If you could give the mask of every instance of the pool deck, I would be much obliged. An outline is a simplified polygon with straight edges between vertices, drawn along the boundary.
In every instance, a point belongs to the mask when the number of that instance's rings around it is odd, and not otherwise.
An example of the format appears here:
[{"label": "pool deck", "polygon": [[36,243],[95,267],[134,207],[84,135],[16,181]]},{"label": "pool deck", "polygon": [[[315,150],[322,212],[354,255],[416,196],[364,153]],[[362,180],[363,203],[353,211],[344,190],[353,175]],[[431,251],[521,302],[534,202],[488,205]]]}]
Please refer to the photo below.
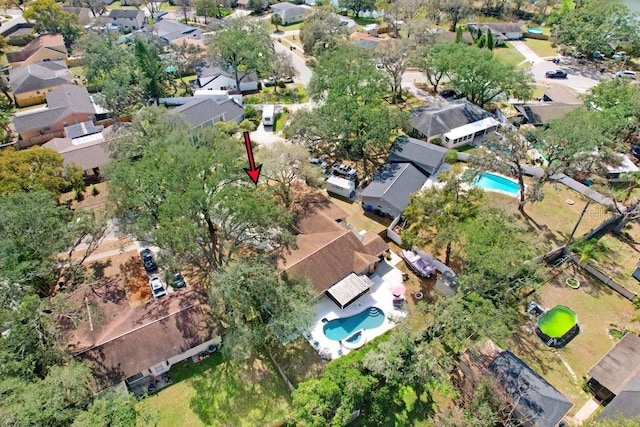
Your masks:
[{"label": "pool deck", "polygon": [[388,261],[384,260],[378,266],[373,274],[369,276],[374,283],[369,293],[361,297],[342,311],[335,303],[325,296],[321,297],[316,304],[316,316],[309,331],[305,335],[310,344],[317,350],[322,357],[336,359],[352,351],[346,348],[340,342],[327,338],[323,331],[323,319],[330,321],[334,319],[353,316],[372,306],[380,307],[386,316],[382,325],[376,328],[364,330],[367,342],[393,328],[398,323],[388,320],[390,316],[397,319],[406,317],[406,310],[399,310],[393,307],[393,295],[391,289],[398,285],[403,283],[402,276],[402,271],[394,267],[402,260],[397,254],[392,254],[392,259]]}]

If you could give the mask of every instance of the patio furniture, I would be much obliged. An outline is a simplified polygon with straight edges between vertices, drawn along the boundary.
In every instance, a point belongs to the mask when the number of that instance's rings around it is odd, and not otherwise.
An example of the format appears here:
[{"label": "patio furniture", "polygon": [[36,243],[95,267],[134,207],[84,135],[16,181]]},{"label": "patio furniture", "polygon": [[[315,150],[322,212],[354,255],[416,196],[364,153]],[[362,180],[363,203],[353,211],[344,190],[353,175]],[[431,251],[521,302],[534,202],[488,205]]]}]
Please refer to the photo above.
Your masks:
[{"label": "patio furniture", "polygon": [[401,254],[403,258],[407,264],[415,273],[424,278],[428,278],[435,274],[435,268],[428,263],[419,255],[411,251],[402,250]]},{"label": "patio furniture", "polygon": [[393,304],[394,308],[399,309],[403,308],[403,307],[406,302],[407,301],[403,298],[394,298],[393,300]]}]

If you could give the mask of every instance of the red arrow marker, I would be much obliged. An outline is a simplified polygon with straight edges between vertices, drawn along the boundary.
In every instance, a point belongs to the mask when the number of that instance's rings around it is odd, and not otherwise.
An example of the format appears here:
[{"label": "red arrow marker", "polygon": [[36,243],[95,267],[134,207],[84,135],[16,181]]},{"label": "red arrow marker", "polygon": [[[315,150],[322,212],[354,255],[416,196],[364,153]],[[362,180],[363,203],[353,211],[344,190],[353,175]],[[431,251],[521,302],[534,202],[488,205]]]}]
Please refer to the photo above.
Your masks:
[{"label": "red arrow marker", "polygon": [[243,134],[249,163],[249,168],[243,168],[253,182],[257,185],[261,171],[262,165],[255,166],[254,158],[253,155],[253,151],[250,139],[249,132],[245,131]]}]

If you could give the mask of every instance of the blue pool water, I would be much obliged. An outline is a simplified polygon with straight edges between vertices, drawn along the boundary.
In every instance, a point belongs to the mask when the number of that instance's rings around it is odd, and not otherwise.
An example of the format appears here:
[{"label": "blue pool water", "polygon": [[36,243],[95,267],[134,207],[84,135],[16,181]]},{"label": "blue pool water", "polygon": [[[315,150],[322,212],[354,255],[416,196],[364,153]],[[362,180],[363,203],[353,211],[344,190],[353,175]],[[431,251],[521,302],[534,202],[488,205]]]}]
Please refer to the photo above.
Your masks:
[{"label": "blue pool water", "polygon": [[371,307],[355,315],[350,317],[334,319],[326,323],[323,327],[324,334],[330,339],[337,341],[342,340],[350,336],[355,332],[361,329],[372,329],[380,326],[383,324],[385,316],[384,312],[380,309],[376,307]]},{"label": "blue pool water", "polygon": [[540,28],[529,28],[528,27],[527,32],[534,34],[543,34],[543,30]]},{"label": "blue pool water", "polygon": [[484,173],[473,179],[472,185],[487,190],[502,191],[514,196],[519,195],[519,185],[513,180],[491,173]]}]

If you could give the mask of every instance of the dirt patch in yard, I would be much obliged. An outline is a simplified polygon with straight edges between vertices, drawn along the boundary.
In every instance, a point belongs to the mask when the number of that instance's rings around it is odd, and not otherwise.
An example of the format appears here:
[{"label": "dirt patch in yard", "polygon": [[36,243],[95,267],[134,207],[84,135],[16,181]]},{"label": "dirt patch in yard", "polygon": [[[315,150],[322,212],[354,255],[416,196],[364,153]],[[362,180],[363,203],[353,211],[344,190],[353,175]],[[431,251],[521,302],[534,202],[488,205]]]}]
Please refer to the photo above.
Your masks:
[{"label": "dirt patch in yard", "polygon": [[[75,191],[71,191],[63,194],[60,197],[61,203],[70,203],[73,210],[78,208],[92,210],[102,210],[105,206],[108,193],[107,188],[107,182],[102,182],[94,185],[87,186],[82,194],[82,200],[77,200],[76,197]],[[97,189],[98,194],[94,195],[93,192],[93,188]]]},{"label": "dirt patch in yard", "polygon": [[123,284],[128,296],[129,304],[132,308],[139,306],[147,302],[151,297],[151,290],[149,284],[149,279],[142,266],[141,262],[137,256],[131,256],[126,262],[120,265],[120,273],[122,274]]}]

